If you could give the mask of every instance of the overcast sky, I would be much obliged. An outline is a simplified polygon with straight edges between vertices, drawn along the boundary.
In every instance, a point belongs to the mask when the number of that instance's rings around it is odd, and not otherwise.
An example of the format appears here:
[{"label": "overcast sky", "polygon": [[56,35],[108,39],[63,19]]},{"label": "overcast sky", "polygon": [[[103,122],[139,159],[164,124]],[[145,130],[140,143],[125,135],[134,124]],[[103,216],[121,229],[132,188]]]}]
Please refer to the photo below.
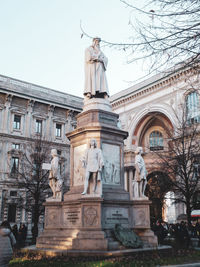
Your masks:
[{"label": "overcast sky", "polygon": [[[120,0],[0,0],[0,74],[8,76],[54,89],[79,96],[82,96],[84,83],[84,51],[87,46],[91,45],[91,40],[85,37],[81,38],[80,20],[85,31],[92,36],[98,36],[106,40],[114,42],[127,41],[131,34],[131,30],[128,26],[130,11]],[[109,88],[111,95],[129,87],[133,81],[144,75],[142,66],[135,63],[131,64],[126,64],[126,55],[124,51],[119,51],[106,47],[102,47],[103,51],[108,58],[109,62],[107,73]]]}]

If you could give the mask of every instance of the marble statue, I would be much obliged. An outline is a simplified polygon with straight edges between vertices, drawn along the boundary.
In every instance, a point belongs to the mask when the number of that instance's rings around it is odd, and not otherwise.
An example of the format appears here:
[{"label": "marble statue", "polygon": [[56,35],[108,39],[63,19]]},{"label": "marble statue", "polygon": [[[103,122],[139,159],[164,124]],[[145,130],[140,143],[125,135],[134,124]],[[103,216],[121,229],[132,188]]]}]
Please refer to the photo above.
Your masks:
[{"label": "marble statue", "polygon": [[100,181],[101,181],[101,175],[102,169],[104,165],[102,152],[101,149],[97,148],[97,144],[96,139],[91,139],[90,142],[90,148],[87,150],[86,155],[84,161],[83,160],[86,170],[85,174],[84,191],[82,192],[82,196],[83,195],[87,194],[89,184],[89,180],[92,175],[93,177],[93,193],[95,193],[97,188],[97,182]]},{"label": "marble statue", "polygon": [[142,147],[137,147],[136,151],[135,152],[136,156],[135,157],[135,176],[133,182],[133,197],[136,198],[147,198],[144,194],[146,188],[147,182],[147,171],[145,165],[144,158],[143,160],[142,154],[143,152]]},{"label": "marble statue", "polygon": [[134,248],[138,248],[143,247],[143,244],[141,240],[138,235],[136,235],[132,229],[127,228],[123,228],[120,224],[116,224],[115,226],[114,233],[117,240],[121,242],[123,246],[128,247]]},{"label": "marble statue", "polygon": [[62,189],[63,181],[60,176],[59,167],[59,159],[57,154],[57,150],[56,149],[52,149],[51,152],[52,159],[51,162],[51,167],[49,175],[49,184],[53,193],[53,199],[60,199],[61,201]]},{"label": "marble statue", "polygon": [[93,41],[92,45],[85,50],[85,82],[84,95],[86,99],[89,99],[93,97],[100,97],[107,98],[109,94],[108,89],[107,81],[105,72],[107,67],[107,62],[108,62],[107,58],[100,49],[100,43],[101,39],[97,37],[92,39]]}]

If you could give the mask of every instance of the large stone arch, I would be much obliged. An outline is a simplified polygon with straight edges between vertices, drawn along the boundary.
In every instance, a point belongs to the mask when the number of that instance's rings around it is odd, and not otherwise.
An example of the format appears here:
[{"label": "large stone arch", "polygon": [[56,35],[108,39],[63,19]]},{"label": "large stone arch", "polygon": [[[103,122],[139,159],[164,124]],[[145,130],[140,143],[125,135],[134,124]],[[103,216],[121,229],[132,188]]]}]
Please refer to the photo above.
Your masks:
[{"label": "large stone arch", "polygon": [[158,170],[154,170],[148,174],[147,179],[148,183],[145,191],[145,195],[149,197],[149,198],[152,202],[150,206],[150,209],[151,221],[155,221],[159,219],[162,219],[163,215],[164,202],[166,193],[170,191],[172,191],[172,186],[170,182],[171,180],[167,173],[162,172],[164,171]]},{"label": "large stone arch", "polygon": [[129,135],[129,136],[126,143],[126,149],[132,149],[134,145],[136,146],[139,144],[136,142],[134,142],[134,138],[140,136],[140,134],[146,123],[148,123],[149,117],[150,119],[149,115],[157,113],[161,114],[168,120],[172,127],[173,128],[175,128],[175,126],[177,123],[175,115],[173,109],[168,105],[163,105],[156,104],[158,105],[149,106],[137,113],[132,119],[128,129]]}]

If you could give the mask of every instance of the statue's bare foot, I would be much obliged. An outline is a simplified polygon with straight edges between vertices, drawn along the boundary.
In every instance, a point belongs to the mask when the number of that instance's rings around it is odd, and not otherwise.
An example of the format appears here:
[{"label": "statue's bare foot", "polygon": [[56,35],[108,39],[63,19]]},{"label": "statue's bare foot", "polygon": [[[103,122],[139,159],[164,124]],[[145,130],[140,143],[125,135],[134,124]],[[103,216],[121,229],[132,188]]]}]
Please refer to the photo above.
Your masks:
[{"label": "statue's bare foot", "polygon": [[86,194],[86,193],[85,191],[80,194],[84,195]]},{"label": "statue's bare foot", "polygon": [[104,99],[108,99],[108,96],[106,92],[104,95]]}]

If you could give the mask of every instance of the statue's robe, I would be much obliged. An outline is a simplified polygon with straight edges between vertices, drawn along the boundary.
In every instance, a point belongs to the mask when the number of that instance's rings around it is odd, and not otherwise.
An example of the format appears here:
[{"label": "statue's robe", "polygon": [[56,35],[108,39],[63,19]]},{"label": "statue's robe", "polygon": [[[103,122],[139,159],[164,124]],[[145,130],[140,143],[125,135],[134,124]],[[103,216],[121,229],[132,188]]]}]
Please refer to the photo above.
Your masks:
[{"label": "statue's robe", "polygon": [[[105,72],[107,67],[108,60],[107,58],[99,48],[99,50],[95,50],[92,45],[86,49],[85,54],[85,83],[84,94],[90,93],[93,96],[95,96],[97,92],[100,93],[107,93],[107,95],[109,95],[108,86]],[[95,60],[100,60],[103,62],[95,62]]]}]

